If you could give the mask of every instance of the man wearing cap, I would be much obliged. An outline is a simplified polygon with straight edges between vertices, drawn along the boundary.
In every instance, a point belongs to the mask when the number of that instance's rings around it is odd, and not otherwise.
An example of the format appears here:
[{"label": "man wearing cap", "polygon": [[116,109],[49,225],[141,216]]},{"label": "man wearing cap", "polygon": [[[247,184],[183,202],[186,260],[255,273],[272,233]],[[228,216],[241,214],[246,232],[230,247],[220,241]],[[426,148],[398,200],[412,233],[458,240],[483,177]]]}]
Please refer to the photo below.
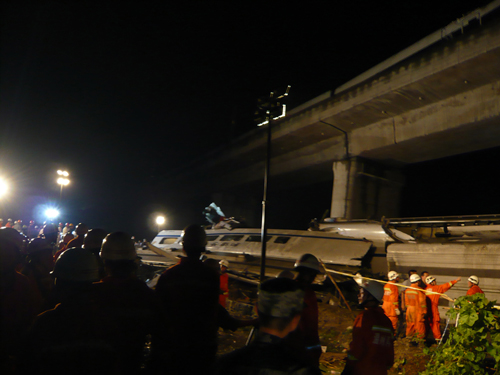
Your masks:
[{"label": "man wearing cap", "polygon": [[304,299],[304,292],[295,281],[287,278],[275,278],[263,282],[260,286],[257,306],[260,324],[258,332],[254,340],[250,345],[221,357],[216,366],[216,375],[239,374],[273,374],[277,375],[294,374],[321,374],[319,368],[310,364],[304,357],[304,350],[290,345],[289,341],[284,338],[298,326]]},{"label": "man wearing cap", "polygon": [[386,375],[388,370],[393,365],[394,359],[394,348],[393,339],[394,331],[392,327],[392,323],[386,315],[380,305],[383,299],[384,291],[382,284],[373,280],[362,282],[358,298],[359,303],[364,309],[356,318],[353,325],[352,338],[346,364],[342,375]]},{"label": "man wearing cap", "polygon": [[[206,233],[200,225],[192,224],[184,229],[182,236],[183,250],[186,256],[181,258],[179,263],[169,268],[161,275],[156,286],[156,293],[163,307],[166,326],[165,357],[169,372],[176,374],[193,374],[206,373],[215,361],[217,350],[218,319],[217,315],[219,310],[219,277],[218,272],[204,264],[200,258],[205,249],[207,242]],[[193,362],[193,353],[196,353],[196,360]]]},{"label": "man wearing cap", "polygon": [[383,309],[386,315],[391,321],[393,326],[394,332],[396,332],[398,320],[398,316],[400,315],[399,304],[399,292],[398,288],[395,283],[399,282],[399,277],[398,273],[394,271],[389,271],[388,276],[389,282],[384,286]]},{"label": "man wearing cap", "polygon": [[415,335],[422,339],[425,337],[425,318],[427,311],[426,298],[424,293],[420,286],[421,278],[417,273],[410,276],[411,286],[405,290],[406,320],[407,325],[406,334],[407,337],[411,337]]},{"label": "man wearing cap", "polygon": [[297,329],[289,335],[287,339],[293,344],[305,349],[307,353],[312,365],[319,366],[319,361],[321,354],[321,345],[319,340],[318,327],[318,307],[316,294],[312,288],[312,284],[319,273],[321,273],[318,259],[313,254],[304,254],[295,263],[294,269],[297,273],[295,280],[304,292],[304,308],[301,314],[301,318]]},{"label": "man wearing cap", "polygon": [[468,284],[469,288],[466,294],[468,297],[468,295],[472,295],[478,293],[484,294],[484,293],[478,285],[479,283],[479,279],[477,276],[473,275],[471,275],[468,279]]},{"label": "man wearing cap", "polygon": [[427,285],[426,290],[426,296],[430,304],[428,319],[429,324],[434,337],[436,340],[441,339],[440,322],[440,318],[438,306],[440,295],[438,294],[433,294],[432,292],[443,294],[447,291],[454,285],[461,280],[461,278],[439,285],[436,284],[436,278],[433,276],[428,276],[425,281]]}]

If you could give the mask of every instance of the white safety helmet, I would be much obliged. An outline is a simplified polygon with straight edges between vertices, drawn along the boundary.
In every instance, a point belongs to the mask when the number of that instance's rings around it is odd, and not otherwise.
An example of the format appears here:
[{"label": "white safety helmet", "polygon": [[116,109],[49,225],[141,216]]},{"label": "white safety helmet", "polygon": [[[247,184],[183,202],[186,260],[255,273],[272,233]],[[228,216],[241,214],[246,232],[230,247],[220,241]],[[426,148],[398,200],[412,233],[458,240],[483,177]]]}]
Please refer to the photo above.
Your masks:
[{"label": "white safety helmet", "polygon": [[435,282],[436,278],[432,276],[427,276],[426,281],[425,279],[426,284],[431,284],[434,280]]},{"label": "white safety helmet", "polygon": [[229,263],[226,259],[222,259],[219,263],[220,266],[223,266],[227,268],[229,267]]},{"label": "white safety helmet", "polygon": [[101,248],[100,255],[103,260],[109,260],[113,261],[122,260],[127,260],[132,261],[137,258],[137,254],[134,243],[128,234],[124,232],[114,232],[107,235],[105,239],[103,240]]},{"label": "white safety helmet", "polygon": [[477,276],[473,275],[471,275],[468,279],[468,281],[475,285],[478,285],[479,283],[479,278]]},{"label": "white safety helmet", "polygon": [[372,280],[368,280],[361,284],[361,288],[365,289],[368,292],[376,299],[380,302],[382,301],[384,294],[384,288],[382,284],[378,282]]},{"label": "white safety helmet", "polygon": [[96,258],[94,254],[87,250],[82,248],[70,248],[60,255],[55,264],[54,269],[51,273],[55,278],[76,282],[94,282],[99,281],[99,266]]},{"label": "white safety helmet", "polygon": [[396,279],[399,275],[396,271],[390,271],[388,274],[388,280],[391,281]]},{"label": "white safety helmet", "polygon": [[410,277],[410,282],[413,283],[417,282],[422,279],[421,278],[418,274],[412,274]]},{"label": "white safety helmet", "polygon": [[316,271],[317,273],[321,273],[318,259],[314,255],[306,253],[307,254],[302,255],[296,262],[293,269],[297,270],[300,268],[307,268]]}]

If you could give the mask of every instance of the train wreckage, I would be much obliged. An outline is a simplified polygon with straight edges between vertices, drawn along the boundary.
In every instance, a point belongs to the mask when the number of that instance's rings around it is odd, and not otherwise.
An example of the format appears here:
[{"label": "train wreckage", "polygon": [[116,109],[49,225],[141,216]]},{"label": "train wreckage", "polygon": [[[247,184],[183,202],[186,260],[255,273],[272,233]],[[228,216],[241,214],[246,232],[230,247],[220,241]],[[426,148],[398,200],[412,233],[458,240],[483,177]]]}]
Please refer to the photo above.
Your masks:
[{"label": "train wreckage", "polygon": [[[379,222],[366,220],[340,221],[329,219],[314,224],[309,230],[292,230],[268,229],[266,240],[266,276],[272,277],[286,269],[292,269],[295,261],[304,253],[312,253],[322,260],[328,271],[339,271],[353,275],[360,271],[369,273],[382,280],[389,270],[394,270],[406,277],[408,270],[427,271],[437,279],[437,283],[441,284],[461,276],[463,280],[446,294],[453,299],[465,294],[468,288],[466,278],[472,274],[480,277],[482,289],[489,300],[500,300],[500,215],[476,216],[393,219],[383,219]],[[206,256],[217,260],[226,259],[230,262],[230,277],[257,285],[260,266],[261,246],[261,231],[256,228],[229,228],[206,229],[208,243]],[[138,251],[144,263],[161,269],[176,263],[182,255],[181,230],[161,230],[144,250]],[[333,274],[338,281],[345,281],[347,277]],[[447,307],[449,302],[442,299],[440,304]],[[148,281],[152,287],[156,282],[154,278]]]}]

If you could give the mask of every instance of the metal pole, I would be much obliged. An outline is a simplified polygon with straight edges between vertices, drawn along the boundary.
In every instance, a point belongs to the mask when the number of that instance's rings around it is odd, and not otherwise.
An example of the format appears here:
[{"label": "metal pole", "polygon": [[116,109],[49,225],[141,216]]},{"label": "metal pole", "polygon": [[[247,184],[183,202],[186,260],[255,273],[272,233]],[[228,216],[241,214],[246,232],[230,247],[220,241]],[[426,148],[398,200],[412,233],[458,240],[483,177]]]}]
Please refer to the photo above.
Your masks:
[{"label": "metal pole", "polygon": [[[261,248],[260,281],[263,282],[265,277],[265,268],[266,246],[267,231],[266,218],[267,199],[268,185],[270,170],[271,144],[271,134],[272,116],[270,113],[267,117],[268,119],[267,138],[267,142],[266,161],[264,179],[264,186],[262,206],[262,213],[261,236]],[[271,91],[271,98],[273,94]]]}]

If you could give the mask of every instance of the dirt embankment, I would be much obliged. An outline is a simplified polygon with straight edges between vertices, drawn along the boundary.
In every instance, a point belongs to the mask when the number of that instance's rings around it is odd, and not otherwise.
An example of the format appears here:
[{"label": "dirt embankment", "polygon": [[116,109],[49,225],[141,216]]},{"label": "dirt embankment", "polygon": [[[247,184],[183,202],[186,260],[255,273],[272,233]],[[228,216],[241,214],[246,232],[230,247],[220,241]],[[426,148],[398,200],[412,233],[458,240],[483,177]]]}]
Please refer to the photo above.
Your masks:
[{"label": "dirt embankment", "polygon": [[[319,310],[319,329],[320,341],[325,350],[321,357],[321,368],[325,374],[340,374],[344,368],[346,354],[351,338],[351,332],[354,318],[360,311],[354,309],[352,314],[345,306],[340,306],[337,299],[328,294],[317,293]],[[389,375],[405,374],[410,375],[415,375],[424,370],[429,357],[422,353],[423,346],[415,347],[411,346],[408,339],[400,338],[395,341],[395,366],[389,371]],[[254,313],[252,307],[255,301],[256,293],[254,289],[232,282],[231,284],[229,310],[233,316],[244,319],[250,318]],[[219,330],[219,354],[227,353],[244,346],[250,333],[251,328],[243,328],[234,332],[230,331]]]}]

